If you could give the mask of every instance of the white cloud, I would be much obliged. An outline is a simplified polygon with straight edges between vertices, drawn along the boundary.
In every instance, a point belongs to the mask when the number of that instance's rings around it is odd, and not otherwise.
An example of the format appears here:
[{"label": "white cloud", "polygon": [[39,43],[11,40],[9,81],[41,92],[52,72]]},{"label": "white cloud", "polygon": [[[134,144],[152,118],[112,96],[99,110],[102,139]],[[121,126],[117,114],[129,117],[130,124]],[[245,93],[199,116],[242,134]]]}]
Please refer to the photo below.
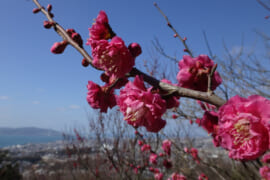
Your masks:
[{"label": "white cloud", "polygon": [[32,104],[36,104],[34,105],[40,104],[40,101],[34,100],[36,101],[32,101]]},{"label": "white cloud", "polygon": [[80,106],[76,105],[70,105],[69,108],[72,109],[80,109]]},{"label": "white cloud", "polygon": [[10,98],[7,96],[0,96],[0,100],[8,100]]}]

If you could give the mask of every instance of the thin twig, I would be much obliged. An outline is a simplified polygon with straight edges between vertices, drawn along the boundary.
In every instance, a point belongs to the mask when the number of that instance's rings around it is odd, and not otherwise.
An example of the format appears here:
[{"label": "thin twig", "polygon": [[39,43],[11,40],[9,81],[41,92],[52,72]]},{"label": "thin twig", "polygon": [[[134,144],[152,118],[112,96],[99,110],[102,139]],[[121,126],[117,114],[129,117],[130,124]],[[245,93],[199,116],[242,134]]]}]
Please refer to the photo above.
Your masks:
[{"label": "thin twig", "polygon": [[167,22],[168,27],[169,25],[169,29],[170,27],[175,34],[177,38],[178,37],[179,40],[181,41],[185,48],[185,52],[187,52],[192,58],[193,56],[193,55],[191,51],[186,43],[186,40],[181,37],[180,35],[172,25],[168,18],[164,13],[159,7],[156,2],[155,4],[154,2],[154,5],[162,15],[165,19]]}]

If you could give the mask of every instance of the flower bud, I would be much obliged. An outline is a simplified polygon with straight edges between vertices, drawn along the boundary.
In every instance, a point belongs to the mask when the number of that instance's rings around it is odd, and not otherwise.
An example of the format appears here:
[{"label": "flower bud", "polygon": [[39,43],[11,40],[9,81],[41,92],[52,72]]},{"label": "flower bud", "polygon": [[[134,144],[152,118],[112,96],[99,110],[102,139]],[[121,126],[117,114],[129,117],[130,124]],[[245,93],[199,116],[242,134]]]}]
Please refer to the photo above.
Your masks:
[{"label": "flower bud", "polygon": [[54,16],[54,14],[49,12],[50,17],[53,18]]},{"label": "flower bud", "polygon": [[81,48],[83,44],[83,41],[80,35],[81,34],[76,33],[72,33],[71,37]]},{"label": "flower bud", "polygon": [[52,5],[50,4],[48,4],[47,7],[48,12],[50,12],[52,9]]},{"label": "flower bud", "polygon": [[183,40],[186,41],[187,39],[187,37],[184,37]]},{"label": "flower bud", "polygon": [[61,41],[63,42],[55,42],[51,48],[51,52],[55,54],[59,54],[63,53],[65,49],[68,44],[66,41]]},{"label": "flower bud", "polygon": [[108,76],[104,73],[102,73],[100,77],[100,78],[103,82],[108,83],[110,78],[109,76]]},{"label": "flower bud", "polygon": [[89,63],[84,57],[82,61],[82,66],[86,67],[90,64]]},{"label": "flower bud", "polygon": [[175,39],[177,36],[177,34],[174,34]]},{"label": "flower bud", "polygon": [[44,28],[48,29],[52,27],[53,23],[53,22],[48,21],[44,21],[43,24]]},{"label": "flower bud", "polygon": [[35,14],[41,11],[41,9],[39,8],[34,8],[32,12]]},{"label": "flower bud", "polygon": [[142,52],[140,45],[137,43],[131,43],[128,47],[129,50],[132,56],[135,57],[139,56]]}]

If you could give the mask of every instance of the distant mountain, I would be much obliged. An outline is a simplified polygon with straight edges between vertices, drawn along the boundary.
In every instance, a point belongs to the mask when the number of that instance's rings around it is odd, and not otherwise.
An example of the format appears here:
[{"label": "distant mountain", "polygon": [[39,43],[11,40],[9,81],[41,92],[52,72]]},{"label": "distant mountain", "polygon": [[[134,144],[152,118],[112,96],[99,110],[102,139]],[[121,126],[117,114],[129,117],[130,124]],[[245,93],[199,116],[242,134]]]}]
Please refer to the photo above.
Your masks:
[{"label": "distant mountain", "polygon": [[62,133],[54,130],[48,129],[39,128],[33,127],[15,128],[10,128],[2,127],[4,128],[0,128],[0,135],[11,136],[62,136]]}]

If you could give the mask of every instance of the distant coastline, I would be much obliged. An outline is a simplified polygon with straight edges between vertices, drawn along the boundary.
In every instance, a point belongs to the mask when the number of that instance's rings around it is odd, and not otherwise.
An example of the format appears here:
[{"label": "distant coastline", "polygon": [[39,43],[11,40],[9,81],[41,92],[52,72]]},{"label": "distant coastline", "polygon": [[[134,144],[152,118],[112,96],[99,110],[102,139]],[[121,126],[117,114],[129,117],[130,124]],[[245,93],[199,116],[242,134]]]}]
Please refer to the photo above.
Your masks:
[{"label": "distant coastline", "polygon": [[15,128],[9,128],[3,127],[5,128],[0,128],[0,148],[16,145],[22,145],[32,143],[46,143],[58,141],[63,139],[62,133],[54,130],[33,127]]}]

